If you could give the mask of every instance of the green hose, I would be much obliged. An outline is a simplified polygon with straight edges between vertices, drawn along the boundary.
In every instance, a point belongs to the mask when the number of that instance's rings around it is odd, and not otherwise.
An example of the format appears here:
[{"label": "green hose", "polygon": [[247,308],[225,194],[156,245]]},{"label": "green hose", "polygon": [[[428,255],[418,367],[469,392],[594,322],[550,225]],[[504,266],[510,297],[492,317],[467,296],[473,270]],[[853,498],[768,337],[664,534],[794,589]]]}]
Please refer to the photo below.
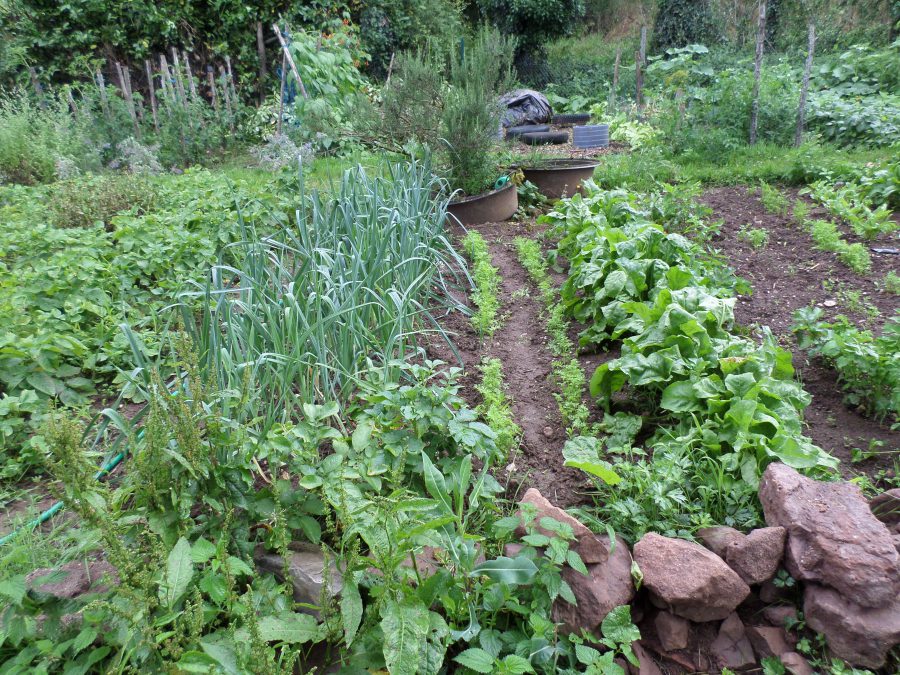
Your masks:
[{"label": "green hose", "polygon": [[[32,530],[42,524],[46,522],[64,508],[63,501],[57,501],[50,507],[33,520],[20,526],[8,534],[0,538],[0,545],[3,545],[11,541],[26,529]],[[125,457],[125,452],[120,452],[115,456],[95,474],[95,479],[99,480],[113,470]]]}]

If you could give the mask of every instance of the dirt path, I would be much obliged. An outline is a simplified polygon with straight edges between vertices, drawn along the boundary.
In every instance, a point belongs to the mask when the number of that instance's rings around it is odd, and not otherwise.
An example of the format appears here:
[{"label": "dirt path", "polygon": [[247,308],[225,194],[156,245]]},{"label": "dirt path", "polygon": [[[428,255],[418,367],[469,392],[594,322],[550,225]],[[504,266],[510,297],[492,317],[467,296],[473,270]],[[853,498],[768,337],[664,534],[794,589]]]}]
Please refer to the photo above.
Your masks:
[{"label": "dirt path", "polygon": [[[507,392],[515,422],[522,428],[523,436],[519,448],[511,453],[508,466],[498,472],[498,479],[509,479],[511,497],[529,487],[536,487],[551,501],[565,507],[588,502],[590,485],[581,472],[564,466],[561,452],[566,436],[551,380],[552,356],[547,347],[548,340],[541,314],[541,301],[519,262],[512,241],[519,235],[531,236],[535,232],[526,224],[508,222],[499,224],[486,224],[475,227],[483,236],[489,247],[493,265],[498,268],[501,279],[501,326],[490,339],[482,341],[472,328],[468,319],[457,312],[442,321],[443,326],[454,333],[454,341],[464,363],[465,373],[462,382],[462,394],[473,406],[481,401],[475,386],[481,378],[476,366],[486,357],[501,359]],[[433,355],[452,362],[449,348],[434,345],[428,349]],[[461,238],[462,232],[455,232],[456,238]]]},{"label": "dirt path", "polygon": [[[712,242],[738,274],[749,281],[753,289],[752,297],[740,297],[735,309],[736,322],[746,326],[768,325],[784,347],[793,352],[798,377],[812,396],[812,403],[804,413],[808,434],[816,444],[840,458],[845,476],[861,471],[873,477],[881,470],[890,470],[893,456],[900,450],[900,433],[861,415],[845,405],[834,371],[815,361],[809,362],[798,348],[791,329],[793,311],[813,304],[821,307],[829,319],[843,313],[861,326],[868,325],[876,331],[900,306],[897,298],[881,291],[876,284],[888,270],[900,271],[900,256],[872,254],[873,270],[866,276],[856,275],[838,261],[834,254],[815,250],[810,235],[794,223],[792,217],[768,214],[756,194],[741,188],[710,188],[700,200],[713,209],[712,220],[723,220],[720,233]],[[769,244],[758,250],[737,235],[743,225],[753,228],[765,228],[769,234]],[[867,449],[870,441],[881,442],[879,456],[856,464],[850,463],[853,448]],[[862,303],[877,308],[879,317],[869,317],[854,299],[857,293]],[[813,208],[810,218],[824,218],[828,215],[822,208]],[[844,237],[852,243],[860,240],[845,230]],[[897,245],[886,239],[868,245]],[[791,203],[797,194],[790,192]]]}]

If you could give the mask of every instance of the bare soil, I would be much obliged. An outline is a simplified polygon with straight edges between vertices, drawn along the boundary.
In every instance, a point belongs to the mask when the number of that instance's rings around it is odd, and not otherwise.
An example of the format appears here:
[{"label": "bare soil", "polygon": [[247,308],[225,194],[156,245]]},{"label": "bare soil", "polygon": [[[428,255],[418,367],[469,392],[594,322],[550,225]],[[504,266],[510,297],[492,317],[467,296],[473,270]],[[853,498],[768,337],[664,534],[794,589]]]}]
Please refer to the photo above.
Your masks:
[{"label": "bare soil", "polygon": [[[564,507],[588,502],[591,485],[582,472],[563,466],[562,449],[566,436],[551,380],[552,356],[549,350],[541,302],[524,269],[519,262],[512,242],[517,235],[533,236],[540,231],[531,222],[521,223],[506,222],[482,224],[472,228],[480,232],[488,243],[493,265],[498,268],[501,279],[501,325],[491,338],[483,339],[474,331],[468,318],[456,311],[443,321],[444,328],[455,334],[453,338],[465,368],[461,392],[470,404],[477,405],[481,399],[474,386],[481,380],[476,366],[485,358],[499,358],[503,364],[505,382],[514,420],[523,429],[520,447],[511,454],[507,466],[497,472],[498,481],[508,480],[511,499],[526,487],[535,487],[550,500]],[[455,359],[447,346],[434,344],[429,347],[430,354],[451,362]],[[458,239],[465,235],[459,228],[455,234]]]},{"label": "bare soil", "polygon": [[[803,415],[808,426],[807,433],[819,446],[839,458],[845,477],[861,471],[873,477],[881,470],[890,471],[893,460],[900,451],[900,434],[846,406],[834,371],[816,360],[811,361],[798,349],[791,327],[795,310],[812,305],[820,306],[829,320],[842,313],[860,326],[879,331],[885,320],[900,308],[898,297],[882,291],[878,284],[889,270],[900,273],[900,256],[871,253],[873,268],[867,276],[857,275],[839,261],[834,253],[816,250],[811,236],[789,217],[768,213],[755,192],[742,187],[709,189],[701,200],[713,210],[712,220],[722,220],[721,232],[711,242],[740,276],[752,284],[753,295],[740,297],[735,310],[736,321],[748,327],[769,326],[782,345],[793,352],[798,377],[812,396],[812,402]],[[749,228],[765,228],[769,234],[769,245],[757,249],[737,235],[745,224]],[[867,449],[871,440],[883,442],[877,457],[851,465],[851,449]],[[851,244],[860,241],[869,247],[898,247],[896,236],[885,236],[870,242],[863,241],[845,229],[843,235]],[[825,209],[813,208],[810,218],[827,218]],[[865,304],[876,308],[880,314],[876,317],[865,310]],[[858,292],[862,303],[852,300]],[[797,198],[796,192],[788,192],[788,197]]]}]

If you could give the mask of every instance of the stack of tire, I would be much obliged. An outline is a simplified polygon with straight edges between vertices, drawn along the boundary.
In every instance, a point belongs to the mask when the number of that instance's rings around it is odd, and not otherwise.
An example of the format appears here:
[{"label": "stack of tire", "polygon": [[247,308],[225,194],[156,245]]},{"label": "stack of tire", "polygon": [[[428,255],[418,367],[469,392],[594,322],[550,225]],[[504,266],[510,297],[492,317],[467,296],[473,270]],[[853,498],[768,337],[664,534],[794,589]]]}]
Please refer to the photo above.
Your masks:
[{"label": "stack of tire", "polygon": [[[559,129],[551,131],[550,127],[546,125],[533,125],[514,126],[507,129],[506,136],[508,140],[517,138],[526,145],[556,145],[568,143],[570,139],[570,133],[568,129]],[[554,116],[551,121],[553,125],[565,127],[590,121],[590,114],[578,114],[563,114]]]}]

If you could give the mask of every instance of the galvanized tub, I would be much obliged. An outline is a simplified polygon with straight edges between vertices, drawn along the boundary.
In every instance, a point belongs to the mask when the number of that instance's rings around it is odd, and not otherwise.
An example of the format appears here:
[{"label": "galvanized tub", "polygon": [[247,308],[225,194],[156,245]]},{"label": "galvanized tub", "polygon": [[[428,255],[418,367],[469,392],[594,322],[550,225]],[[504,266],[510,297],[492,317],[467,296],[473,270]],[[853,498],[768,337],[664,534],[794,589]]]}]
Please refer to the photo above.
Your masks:
[{"label": "galvanized tub", "polygon": [[582,190],[582,183],[593,176],[594,171],[599,164],[597,160],[583,159],[556,159],[552,160],[545,160],[534,166],[521,168],[526,179],[534,184],[543,195],[555,199],[570,196]]}]

